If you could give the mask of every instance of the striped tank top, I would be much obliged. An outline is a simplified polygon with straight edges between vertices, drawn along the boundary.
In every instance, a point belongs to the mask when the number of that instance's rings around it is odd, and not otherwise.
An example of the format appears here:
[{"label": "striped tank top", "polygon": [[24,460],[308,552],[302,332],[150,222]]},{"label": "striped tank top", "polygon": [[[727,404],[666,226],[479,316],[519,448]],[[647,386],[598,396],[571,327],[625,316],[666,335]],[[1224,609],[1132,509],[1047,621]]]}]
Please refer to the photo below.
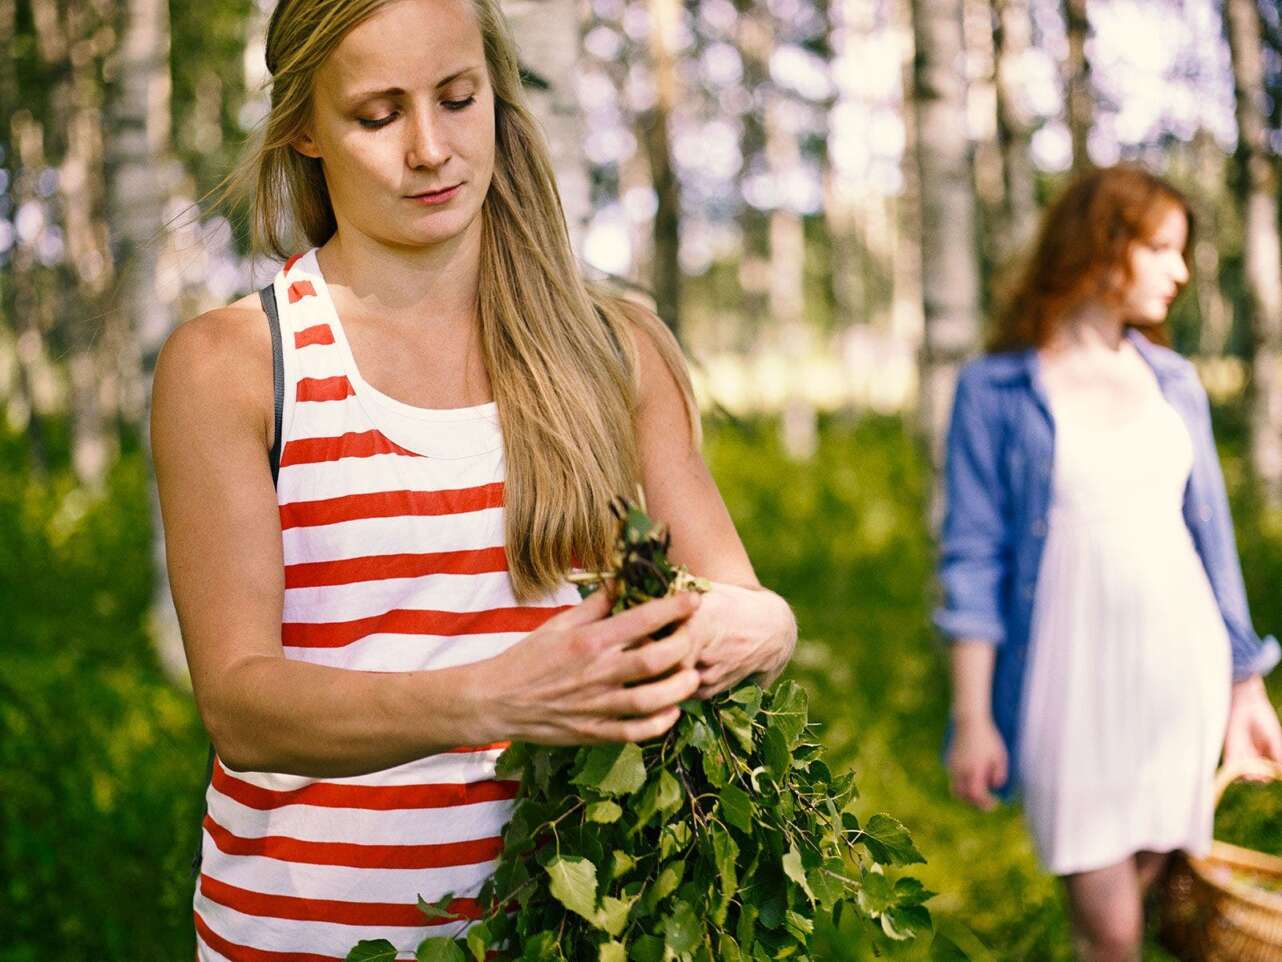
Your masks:
[{"label": "striped tank top", "polygon": [[[285,585],[281,632],[285,657],[343,669],[398,672],[449,667],[494,656],[579,598],[568,584],[534,605],[517,603],[505,563],[502,436],[494,403],[458,409],[422,409],[389,397],[363,381],[313,251],[291,258],[273,281],[281,323],[285,396],[277,493],[283,545]],[[388,938],[408,960],[423,937],[459,933],[466,922],[429,923],[416,904],[456,893],[455,911],[463,918],[477,914],[476,893],[492,872],[517,783],[495,779],[495,762],[504,745],[462,747],[368,775],[328,779],[232,770],[215,760],[206,798],[201,867],[194,900],[198,961],[211,962],[324,962],[342,959],[359,939]]]}]

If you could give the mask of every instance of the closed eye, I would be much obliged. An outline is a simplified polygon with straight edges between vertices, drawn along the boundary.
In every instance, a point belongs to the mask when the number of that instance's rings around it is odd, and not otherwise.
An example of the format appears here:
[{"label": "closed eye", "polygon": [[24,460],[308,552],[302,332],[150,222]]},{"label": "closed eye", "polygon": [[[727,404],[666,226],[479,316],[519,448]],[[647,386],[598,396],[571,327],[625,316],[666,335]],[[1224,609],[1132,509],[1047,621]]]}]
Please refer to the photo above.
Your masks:
[{"label": "closed eye", "polygon": [[475,95],[471,95],[467,97],[459,100],[442,101],[442,105],[447,109],[451,111],[460,111],[472,105],[476,99]]},{"label": "closed eye", "polygon": [[396,114],[392,113],[386,117],[371,120],[364,118],[357,118],[357,122],[363,127],[367,129],[379,129],[387,125],[395,118]]}]

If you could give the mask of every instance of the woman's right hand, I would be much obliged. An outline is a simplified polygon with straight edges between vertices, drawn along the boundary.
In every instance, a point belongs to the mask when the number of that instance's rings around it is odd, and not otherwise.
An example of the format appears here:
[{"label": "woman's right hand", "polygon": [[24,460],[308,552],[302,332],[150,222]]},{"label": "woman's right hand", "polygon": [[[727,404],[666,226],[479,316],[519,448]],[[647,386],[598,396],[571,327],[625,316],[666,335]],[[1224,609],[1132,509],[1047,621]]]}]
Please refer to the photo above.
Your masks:
[{"label": "woman's right hand", "polygon": [[990,717],[956,722],[947,759],[947,766],[950,773],[952,791],[955,796],[987,812],[995,807],[996,801],[992,791],[1004,785],[1007,779],[1008,755],[1001,735]]},{"label": "woman's right hand", "polygon": [[[475,691],[481,702],[481,716],[492,729],[493,741],[512,739],[554,746],[613,742],[641,742],[666,733],[680,716],[679,703],[693,696],[700,685],[700,672],[693,668],[693,643],[686,622],[700,604],[700,594],[685,592],[646,603],[609,618],[610,600],[600,590],[572,608],[555,616],[520,642],[491,659],[476,664]],[[672,623],[679,627],[662,640],[648,640],[655,631]]]}]

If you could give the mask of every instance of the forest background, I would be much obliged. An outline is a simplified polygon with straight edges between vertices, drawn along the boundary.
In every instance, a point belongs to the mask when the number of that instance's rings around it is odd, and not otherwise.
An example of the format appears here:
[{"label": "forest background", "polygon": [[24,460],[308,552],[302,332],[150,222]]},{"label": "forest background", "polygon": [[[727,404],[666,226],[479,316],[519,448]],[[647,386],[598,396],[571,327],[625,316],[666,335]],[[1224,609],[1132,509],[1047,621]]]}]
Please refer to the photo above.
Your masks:
[{"label": "forest background", "polygon": [[[1282,302],[1278,178],[1282,139],[1282,18],[1271,0],[509,0],[530,88],[554,149],[569,222],[588,273],[613,277],[651,300],[687,346],[707,419],[706,454],[763,580],[795,604],[803,636],[791,674],[806,686],[830,753],[858,773],[860,813],[888,810],[906,823],[929,863],[916,872],[934,892],[935,925],[976,959],[1068,960],[1063,898],[1037,866],[1015,811],[977,814],[950,800],[938,753],[947,715],[946,661],[930,630],[934,463],[957,364],[980,348],[994,304],[1043,207],[1075,169],[1138,160],[1185,189],[1198,215],[1193,282],[1170,319],[1175,346],[1195,359],[1212,396],[1256,625],[1265,632],[1282,625]],[[145,436],[150,369],[174,324],[265,283],[276,266],[248,256],[243,218],[196,203],[217,184],[265,112],[263,38],[270,0],[0,0],[0,294],[0,959],[176,960],[192,954],[189,859],[197,837],[206,742],[191,699],[167,583]],[[1248,832],[1282,850],[1282,798],[1259,788]],[[825,932],[824,959],[870,958],[870,938],[851,928]],[[894,954],[927,958],[928,938]]]}]

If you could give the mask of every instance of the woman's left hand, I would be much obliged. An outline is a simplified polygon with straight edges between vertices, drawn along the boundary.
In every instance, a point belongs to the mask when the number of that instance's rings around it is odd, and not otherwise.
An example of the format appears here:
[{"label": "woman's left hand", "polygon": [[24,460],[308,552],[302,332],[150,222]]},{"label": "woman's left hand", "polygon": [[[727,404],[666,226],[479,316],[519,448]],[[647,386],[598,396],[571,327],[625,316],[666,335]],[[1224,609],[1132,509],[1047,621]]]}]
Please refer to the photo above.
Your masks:
[{"label": "woman's left hand", "polygon": [[765,589],[713,582],[698,610],[687,622],[687,629],[694,637],[695,667],[701,672],[701,683],[696,696],[705,699],[732,687],[750,675],[761,674],[763,687],[768,686],[781,674],[791,655],[797,638],[797,626],[790,607],[779,595]]},{"label": "woman's left hand", "polygon": [[1282,728],[1277,713],[1269,699],[1262,678],[1255,676],[1233,685],[1228,723],[1224,745],[1224,764],[1261,757],[1282,763]]}]

